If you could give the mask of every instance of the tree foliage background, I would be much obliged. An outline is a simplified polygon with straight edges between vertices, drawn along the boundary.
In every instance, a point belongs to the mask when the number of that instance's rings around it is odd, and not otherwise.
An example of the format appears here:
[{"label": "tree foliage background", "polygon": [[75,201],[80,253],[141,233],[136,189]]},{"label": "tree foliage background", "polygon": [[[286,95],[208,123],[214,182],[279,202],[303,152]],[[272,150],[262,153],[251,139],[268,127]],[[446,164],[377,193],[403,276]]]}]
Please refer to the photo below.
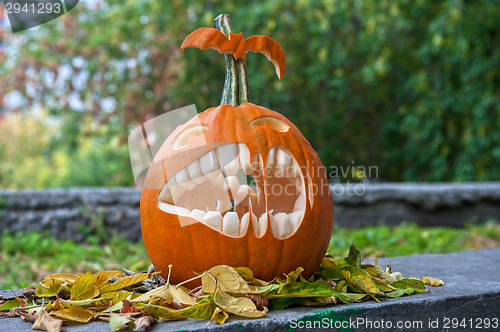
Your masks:
[{"label": "tree foliage background", "polygon": [[[287,56],[287,72],[282,80],[277,79],[272,65],[261,55],[250,53],[247,58],[253,102],[280,112],[296,123],[328,166],[378,166],[378,177],[393,181],[453,181],[500,180],[500,8],[497,1],[353,0],[318,0],[202,1],[109,0],[82,2],[69,13],[39,28],[9,36],[6,58],[0,66],[0,95],[21,95],[23,103],[6,108],[5,112],[30,112],[39,106],[49,117],[58,119],[58,127],[38,150],[46,166],[46,179],[39,186],[92,185],[124,185],[133,183],[126,150],[126,138],[133,127],[163,112],[194,103],[200,111],[219,104],[223,81],[223,57],[216,52],[187,49],[181,53],[179,46],[187,34],[199,27],[213,26],[213,19],[222,12],[230,15],[234,31],[244,35],[267,34],[280,43]],[[17,181],[1,166],[0,185],[18,187],[34,185]],[[3,130],[0,141],[0,163],[4,164],[9,158],[7,146],[14,144]],[[58,162],[58,153],[67,156],[64,163]],[[25,158],[31,158],[37,151],[31,151]]]}]

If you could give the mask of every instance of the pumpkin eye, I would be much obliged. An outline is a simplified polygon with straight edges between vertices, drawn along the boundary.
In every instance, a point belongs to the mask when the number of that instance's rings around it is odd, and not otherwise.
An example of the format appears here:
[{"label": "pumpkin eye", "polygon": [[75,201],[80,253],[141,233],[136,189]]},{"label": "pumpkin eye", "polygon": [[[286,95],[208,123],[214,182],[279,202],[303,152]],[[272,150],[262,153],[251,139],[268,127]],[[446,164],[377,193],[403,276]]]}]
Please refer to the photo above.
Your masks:
[{"label": "pumpkin eye", "polygon": [[263,117],[254,120],[250,122],[250,125],[264,126],[265,122],[269,124],[270,128],[276,130],[280,132],[284,132],[288,131],[290,127],[287,124],[280,120],[276,118],[270,117]]},{"label": "pumpkin eye", "polygon": [[208,128],[209,127],[198,124],[195,124],[195,125],[189,127],[177,135],[177,137],[173,140],[172,144],[172,148],[173,150],[177,150],[187,146],[189,138],[198,136],[204,133]]}]

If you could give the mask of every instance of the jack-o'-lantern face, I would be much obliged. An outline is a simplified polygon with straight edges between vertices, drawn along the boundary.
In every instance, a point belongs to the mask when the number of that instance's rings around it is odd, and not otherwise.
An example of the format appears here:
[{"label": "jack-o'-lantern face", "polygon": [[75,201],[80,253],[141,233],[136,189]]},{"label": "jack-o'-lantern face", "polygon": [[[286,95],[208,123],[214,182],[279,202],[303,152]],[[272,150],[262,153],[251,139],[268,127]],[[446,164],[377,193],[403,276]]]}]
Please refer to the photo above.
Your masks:
[{"label": "jack-o'-lantern face", "polygon": [[[258,252],[266,252],[262,258],[273,256],[276,265],[288,266],[282,272],[288,272],[289,268],[310,266],[310,271],[317,267],[316,259],[303,258],[309,255],[292,254],[300,258],[297,263],[292,257],[282,257],[284,248],[289,248],[307,252],[311,247],[319,247],[322,257],[326,249],[333,224],[332,202],[325,173],[315,152],[300,132],[288,119],[276,112],[248,103],[236,107],[224,105],[205,111],[174,131],[165,142],[156,156],[147,175],[141,203],[142,229],[146,247],[154,265],[163,271],[172,262],[176,268],[174,275],[179,276],[179,264],[188,265],[185,278],[192,277],[192,271],[201,271],[217,264],[240,265],[250,265],[250,256],[259,256]],[[199,246],[201,251],[219,258],[205,259],[209,264],[189,263],[196,255],[193,248]],[[271,279],[276,271],[262,272],[258,275]],[[255,183],[247,183],[247,177],[253,177]],[[281,259],[295,262],[278,263]],[[260,269],[252,266],[254,272],[258,273]]]},{"label": "jack-o'-lantern face", "polygon": [[275,66],[278,77],[282,78],[285,68],[285,55],[279,44],[267,36],[259,35],[243,39],[242,35],[232,33],[227,14],[216,17],[216,28],[201,28],[190,34],[181,47],[213,48],[226,55],[226,77],[221,105],[207,110],[176,129],[166,140],[155,157],[146,176],[141,198],[141,224],[145,247],[153,264],[166,278],[169,264],[174,265],[170,281],[177,283],[194,277],[194,272],[202,272],[216,265],[245,266],[253,270],[255,277],[269,281],[302,266],[304,277],[309,277],[318,267],[327,250],[333,227],[333,207],[326,174],[315,151],[296,127],[285,116],[249,102],[248,84],[244,59],[247,51],[263,53]]}]

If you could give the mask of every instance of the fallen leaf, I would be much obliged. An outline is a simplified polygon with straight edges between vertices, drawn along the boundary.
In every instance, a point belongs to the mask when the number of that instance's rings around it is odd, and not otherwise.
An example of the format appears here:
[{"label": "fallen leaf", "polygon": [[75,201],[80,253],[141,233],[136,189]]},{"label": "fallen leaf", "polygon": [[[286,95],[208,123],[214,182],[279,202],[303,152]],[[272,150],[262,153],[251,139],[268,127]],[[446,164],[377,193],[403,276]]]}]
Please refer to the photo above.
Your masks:
[{"label": "fallen leaf", "polygon": [[278,297],[269,300],[270,309],[275,310],[281,310],[291,305],[295,304],[304,300],[304,298],[300,297]]},{"label": "fallen leaf", "polygon": [[338,292],[334,291],[334,296],[338,299],[343,303],[347,303],[360,302],[363,298],[368,297],[368,296],[364,294],[352,293]]},{"label": "fallen leaf", "polygon": [[111,330],[112,331],[116,331],[122,329],[125,325],[129,324],[129,327],[132,323],[133,325],[133,320],[125,316],[111,314],[109,321],[109,326]]},{"label": "fallen leaf", "polygon": [[373,297],[377,302],[375,295],[379,293],[380,291],[374,281],[368,276],[366,272],[361,270],[363,273],[352,272],[346,269],[343,269],[342,273],[347,283],[348,283],[358,289],[364,293],[369,295]]},{"label": "fallen leaf", "polygon": [[187,318],[189,318],[176,310],[171,309],[166,307],[154,305],[146,305],[142,303],[138,303],[137,306],[142,310],[148,314],[156,318],[162,319],[179,320],[183,320]]},{"label": "fallen leaf", "polygon": [[214,312],[212,316],[211,320],[217,322],[217,323],[222,325],[229,317],[229,316],[226,312],[221,309],[217,307]]},{"label": "fallen leaf", "polygon": [[0,311],[8,311],[16,307],[20,306],[20,304],[18,300],[14,299],[6,301],[0,305]]},{"label": "fallen leaf", "polygon": [[108,292],[119,290],[126,287],[136,284],[145,280],[151,277],[160,273],[159,271],[154,273],[139,273],[134,275],[122,277],[116,281],[112,283],[108,281],[104,282],[99,286],[99,290],[101,294]]},{"label": "fallen leaf", "polygon": [[89,271],[83,275],[76,279],[71,289],[71,300],[84,300],[91,299],[99,295],[99,289],[94,285],[97,275],[92,275]]},{"label": "fallen leaf", "polygon": [[324,305],[337,304],[337,299],[334,295],[330,297],[318,297],[302,300],[304,301],[299,302],[300,305],[307,306],[315,306]]},{"label": "fallen leaf", "polygon": [[156,319],[153,317],[149,315],[145,315],[135,320],[135,326],[134,330],[143,330],[149,331],[152,324],[156,322]]},{"label": "fallen leaf", "polygon": [[264,307],[269,307],[269,303],[267,299],[258,294],[253,294],[247,293],[242,295],[244,297],[246,297],[253,301],[256,306],[258,310],[263,310]]},{"label": "fallen leaf", "polygon": [[207,271],[207,275],[202,276],[201,280],[202,282],[202,291],[205,293],[214,293],[219,286],[224,292],[236,293],[254,293],[258,292],[257,288],[253,286],[249,286],[247,282],[243,278],[235,269],[229,266],[225,265],[219,265],[213,267]]},{"label": "fallen leaf", "polygon": [[318,281],[311,283],[306,283],[296,282],[284,285],[281,290],[282,291],[277,290],[270,292],[267,296],[268,299],[279,297],[328,297],[334,295],[334,291],[332,287],[325,281]]},{"label": "fallen leaf", "polygon": [[232,313],[239,316],[254,318],[264,316],[268,310],[265,306],[263,310],[258,310],[253,301],[245,297],[234,297],[223,291],[222,289],[218,288],[215,292],[214,297],[214,301],[220,308],[226,312]]},{"label": "fallen leaf", "polygon": [[89,322],[93,317],[93,313],[90,311],[86,309],[79,307],[70,307],[70,308],[58,310],[59,311],[53,311],[49,314],[70,321],[80,322],[85,323]]},{"label": "fallen leaf", "polygon": [[39,312],[41,313],[37,315],[37,318],[34,323],[32,327],[33,330],[42,330],[50,332],[59,332],[61,329],[63,321],[51,316],[44,310],[44,311]]},{"label": "fallen leaf", "polygon": [[362,262],[361,254],[357,248],[356,247],[353,240],[352,244],[351,244],[349,252],[347,257],[345,258],[345,262],[350,265],[359,268],[361,268],[361,260]]},{"label": "fallen leaf", "polygon": [[255,278],[253,274],[253,271],[247,267],[238,267],[234,269],[249,283],[256,286],[265,286],[270,284],[270,282],[268,282]]},{"label": "fallen leaf", "polygon": [[423,277],[422,280],[423,283],[426,284],[431,285],[429,286],[435,287],[444,286],[444,282],[441,280],[436,278],[430,277]]},{"label": "fallen leaf", "polygon": [[190,318],[199,319],[209,319],[213,316],[216,306],[214,299],[214,295],[212,294],[200,299],[197,303],[191,306],[184,309],[178,311],[178,313]]}]

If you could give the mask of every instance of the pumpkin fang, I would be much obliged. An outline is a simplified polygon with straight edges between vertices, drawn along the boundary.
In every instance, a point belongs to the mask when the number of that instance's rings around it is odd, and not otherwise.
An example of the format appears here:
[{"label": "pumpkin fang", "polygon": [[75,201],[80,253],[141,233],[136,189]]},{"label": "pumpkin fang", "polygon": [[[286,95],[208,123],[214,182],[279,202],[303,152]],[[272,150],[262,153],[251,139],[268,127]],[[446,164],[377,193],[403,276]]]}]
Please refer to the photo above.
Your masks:
[{"label": "pumpkin fang", "polygon": [[[222,144],[204,154],[170,177],[161,190],[157,200],[158,208],[165,212],[177,215],[182,226],[188,226],[195,223],[201,223],[227,236],[234,237],[244,237],[251,228],[255,237],[261,238],[270,229],[275,238],[284,239],[293,235],[300,226],[305,212],[306,202],[304,177],[296,160],[286,148],[279,146],[272,147],[267,153],[265,167],[261,155],[257,153],[251,161],[248,146],[242,143]],[[253,175],[255,180],[255,188],[246,184],[246,175]]]}]

